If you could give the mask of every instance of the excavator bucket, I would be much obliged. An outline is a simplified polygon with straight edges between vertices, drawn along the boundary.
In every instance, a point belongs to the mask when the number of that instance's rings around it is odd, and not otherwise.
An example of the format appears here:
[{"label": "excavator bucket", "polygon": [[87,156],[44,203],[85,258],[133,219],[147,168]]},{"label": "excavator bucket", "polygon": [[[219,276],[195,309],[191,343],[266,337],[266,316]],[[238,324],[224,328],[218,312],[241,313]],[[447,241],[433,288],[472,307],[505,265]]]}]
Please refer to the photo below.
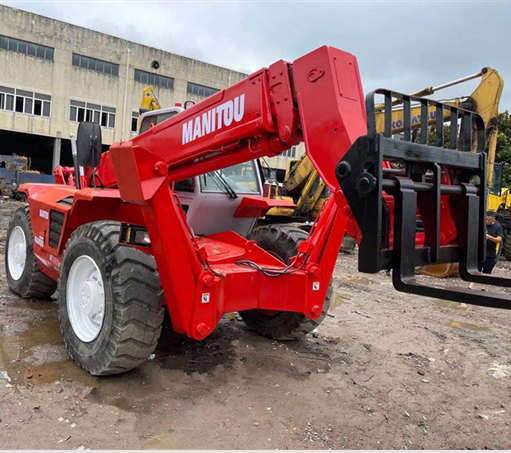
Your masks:
[{"label": "excavator bucket", "polygon": [[[336,168],[336,176],[362,234],[359,250],[359,271],[369,273],[392,269],[394,288],[403,292],[484,306],[511,309],[511,299],[498,293],[437,285],[429,286],[417,280],[415,273],[417,267],[453,263],[458,263],[461,278],[466,281],[498,286],[511,287],[511,280],[478,272],[478,263],[484,261],[486,250],[486,177],[487,157],[485,151],[485,130],[481,117],[475,113],[432,100],[381,89],[367,95],[368,134],[356,140]],[[397,99],[402,101],[404,113],[403,132],[399,137],[392,136],[392,104]],[[376,132],[375,109],[375,96],[385,98],[385,129],[383,133]],[[436,117],[434,145],[428,144],[428,110],[435,107]],[[421,104],[420,131],[412,134],[411,106]],[[450,112],[448,125],[444,124],[446,108]]]}]

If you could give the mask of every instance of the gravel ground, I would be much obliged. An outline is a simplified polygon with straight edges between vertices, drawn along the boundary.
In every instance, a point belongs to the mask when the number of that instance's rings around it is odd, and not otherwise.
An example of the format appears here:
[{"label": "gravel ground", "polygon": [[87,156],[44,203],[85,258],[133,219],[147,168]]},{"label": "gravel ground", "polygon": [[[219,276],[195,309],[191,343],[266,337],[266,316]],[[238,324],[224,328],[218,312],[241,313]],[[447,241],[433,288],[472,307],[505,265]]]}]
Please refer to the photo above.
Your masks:
[{"label": "gravel ground", "polygon": [[[199,343],[165,330],[154,358],[128,374],[101,379],[88,376],[66,356],[58,324],[55,301],[32,301],[19,298],[7,289],[3,259],[0,265],[0,448],[5,449],[192,449],[482,449],[511,449],[511,312],[470,306],[396,293],[387,274],[364,275],[357,272],[356,255],[340,255],[334,277],[335,297],[331,313],[315,334],[299,342],[275,343],[249,332],[240,320],[223,319],[215,333]],[[3,256],[8,215],[21,203],[0,201],[0,251]],[[495,272],[508,276],[511,265],[502,261]],[[447,284],[464,284],[456,279],[448,279]]]}]

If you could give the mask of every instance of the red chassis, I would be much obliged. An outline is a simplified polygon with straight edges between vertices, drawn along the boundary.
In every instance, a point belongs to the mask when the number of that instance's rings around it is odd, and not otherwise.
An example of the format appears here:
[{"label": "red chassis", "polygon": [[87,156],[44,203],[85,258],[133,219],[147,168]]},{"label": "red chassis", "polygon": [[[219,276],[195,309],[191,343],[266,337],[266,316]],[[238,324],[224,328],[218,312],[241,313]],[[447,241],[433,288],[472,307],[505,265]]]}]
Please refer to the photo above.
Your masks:
[{"label": "red chassis", "polygon": [[[279,61],[156,126],[127,142],[114,144],[102,157],[97,173],[105,187],[76,189],[70,186],[25,184],[20,189],[28,195],[34,238],[34,250],[41,272],[58,281],[64,248],[73,231],[85,223],[101,220],[112,220],[147,228],[152,246],[139,248],[154,255],[174,329],[195,339],[202,339],[211,333],[224,313],[253,309],[298,312],[314,319],[320,317],[338,253],[351,213],[335,176],[336,165],[357,138],[366,133],[366,115],[363,92],[356,57],[332,47],[322,47],[290,63]],[[239,265],[240,258],[254,262],[264,268],[283,269],[283,263],[250,241],[230,231],[209,236],[194,237],[172,186],[173,182],[265,156],[276,155],[301,141],[305,142],[308,155],[332,193],[317,223],[306,241],[302,243],[290,269],[277,278],[272,278],[253,268]],[[50,222],[52,210],[64,214],[62,234],[50,241]]]}]

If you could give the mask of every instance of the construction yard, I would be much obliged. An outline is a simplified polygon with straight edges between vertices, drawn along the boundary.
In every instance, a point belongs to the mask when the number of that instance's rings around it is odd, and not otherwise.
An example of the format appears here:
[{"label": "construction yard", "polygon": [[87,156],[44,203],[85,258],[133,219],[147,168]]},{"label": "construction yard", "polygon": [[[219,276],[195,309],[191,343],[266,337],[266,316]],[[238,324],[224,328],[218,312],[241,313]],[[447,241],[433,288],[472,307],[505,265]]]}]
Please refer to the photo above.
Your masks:
[{"label": "construction yard", "polygon": [[[357,273],[357,255],[340,255],[334,275],[335,296],[329,316],[314,334],[299,342],[273,342],[249,332],[241,321],[225,318],[214,333],[199,343],[165,329],[155,354],[142,366],[126,374],[104,378],[91,377],[69,359],[62,340],[55,301],[22,300],[7,288],[3,258],[7,225],[10,213],[22,203],[4,200],[0,204],[0,250],[2,255],[0,298],[0,441],[1,449],[155,449],[174,448],[203,449],[511,449],[511,313],[396,293],[387,274],[365,275]],[[502,261],[495,273],[506,274],[511,266]]]}]

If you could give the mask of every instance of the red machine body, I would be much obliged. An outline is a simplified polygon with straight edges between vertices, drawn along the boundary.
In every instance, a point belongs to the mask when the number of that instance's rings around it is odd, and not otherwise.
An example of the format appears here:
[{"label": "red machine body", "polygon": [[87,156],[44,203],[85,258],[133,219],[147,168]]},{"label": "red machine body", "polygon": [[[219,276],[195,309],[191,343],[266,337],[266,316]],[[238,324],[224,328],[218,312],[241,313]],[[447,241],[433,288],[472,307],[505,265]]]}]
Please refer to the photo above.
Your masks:
[{"label": "red machine body", "polygon": [[[35,240],[34,250],[42,271],[53,279],[58,279],[61,259],[66,242],[74,230],[82,224],[99,220],[116,220],[126,225],[136,225],[147,229],[152,245],[139,248],[155,257],[174,329],[199,340],[210,334],[225,313],[252,309],[299,312],[313,319],[320,316],[342,240],[351,213],[335,175],[336,165],[358,137],[366,133],[366,115],[363,92],[356,57],[332,47],[322,47],[291,63],[280,61],[251,75],[242,81],[212,96],[127,142],[115,144],[104,154],[96,171],[105,187],[77,189],[64,185],[25,185],[21,188],[28,196]],[[332,193],[307,240],[302,243],[290,269],[277,277],[269,277],[256,269],[240,265],[240,259],[254,262],[263,268],[282,269],[284,263],[251,242],[231,231],[196,238],[188,226],[177,196],[172,190],[173,182],[265,156],[276,155],[301,141],[305,142],[308,155]],[[262,212],[272,206],[267,200],[248,200],[239,212]],[[60,237],[52,237],[51,218],[54,211],[65,214]]]}]

